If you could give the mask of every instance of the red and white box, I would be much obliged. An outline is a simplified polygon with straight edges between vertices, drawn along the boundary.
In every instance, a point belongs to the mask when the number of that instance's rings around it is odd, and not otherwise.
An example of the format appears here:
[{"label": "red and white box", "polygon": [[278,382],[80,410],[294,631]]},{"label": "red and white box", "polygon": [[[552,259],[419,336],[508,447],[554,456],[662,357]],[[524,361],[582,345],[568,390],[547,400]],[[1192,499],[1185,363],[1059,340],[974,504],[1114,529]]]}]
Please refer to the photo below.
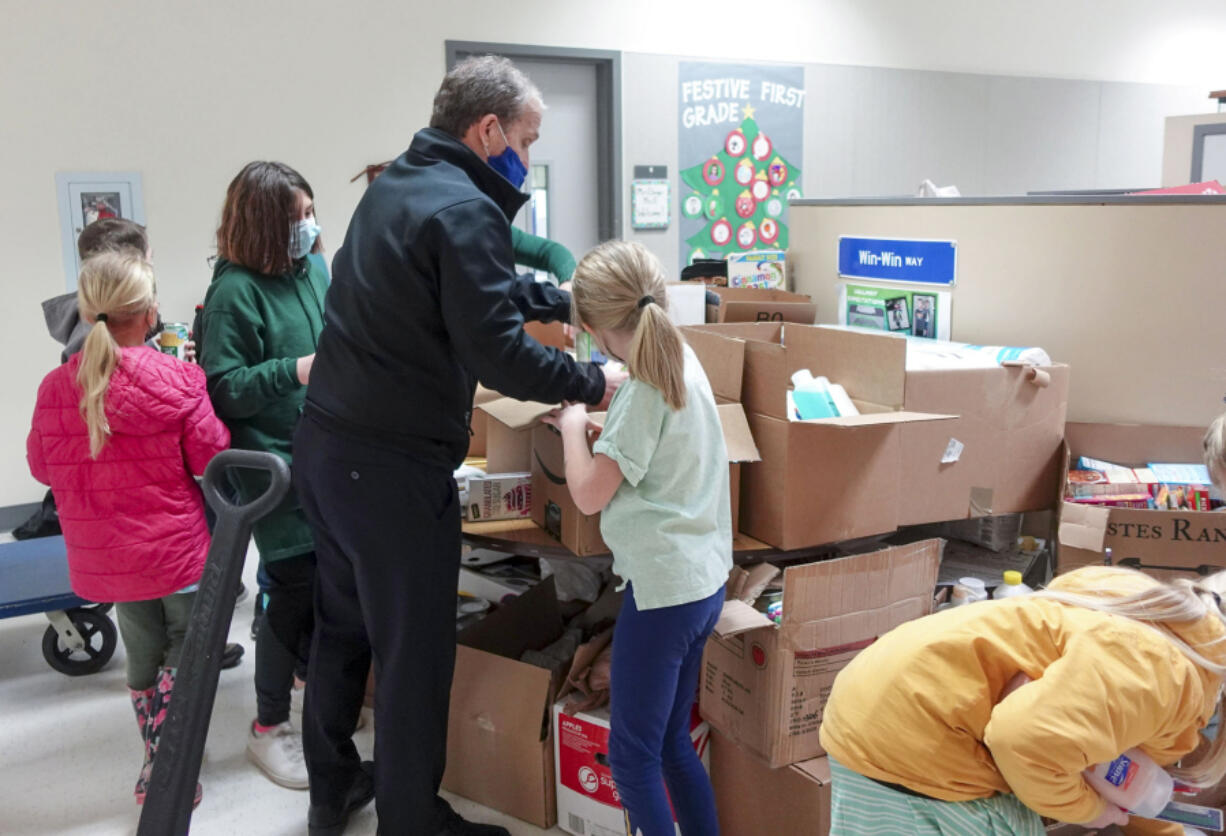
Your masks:
[{"label": "red and white box", "polygon": [[532,475],[528,472],[519,472],[470,476],[467,480],[469,503],[467,515],[470,522],[528,518],[531,514],[532,492]]},{"label": "red and white box", "polygon": [[[554,705],[553,715],[558,828],[576,836],[625,836],[626,829],[624,813],[608,762],[608,745],[610,718],[608,708],[568,715],[562,713],[565,701],[561,700]],[[691,738],[705,768],[710,771],[709,743],[711,727],[700,717],[696,704],[691,715]]]}]

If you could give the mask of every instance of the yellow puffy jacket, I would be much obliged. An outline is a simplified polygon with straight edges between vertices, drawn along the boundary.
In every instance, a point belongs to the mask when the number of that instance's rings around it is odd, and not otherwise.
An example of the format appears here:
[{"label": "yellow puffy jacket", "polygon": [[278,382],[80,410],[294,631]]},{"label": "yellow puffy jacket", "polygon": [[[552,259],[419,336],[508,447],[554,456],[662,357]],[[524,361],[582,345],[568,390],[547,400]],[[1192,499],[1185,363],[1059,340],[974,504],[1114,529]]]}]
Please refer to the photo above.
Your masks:
[{"label": "yellow puffy jacket", "polygon": [[[1170,765],[1196,748],[1200,734],[1215,711],[1222,679],[1194,664],[1177,646],[1152,628],[1130,619],[1031,596],[959,607],[895,628],[857,656],[837,678],[824,714],[820,740],[828,753],[848,768],[873,779],[898,784],[938,800],[964,801],[1012,791],[1029,808],[1054,819],[1074,823],[1092,821],[1104,811],[1104,801],[1080,776],[1086,767],[1112,759],[1131,747],[1139,747],[1161,765]],[[1087,567],[1056,578],[1049,588],[1109,597],[1133,594],[1158,582],[1137,572],[1109,567]],[[1226,663],[1226,625],[1212,613],[1199,621],[1166,625],[1211,660]],[[1182,833],[1178,827],[1137,821],[1132,833]],[[1019,672],[1035,680],[1000,700],[1005,685]]]}]

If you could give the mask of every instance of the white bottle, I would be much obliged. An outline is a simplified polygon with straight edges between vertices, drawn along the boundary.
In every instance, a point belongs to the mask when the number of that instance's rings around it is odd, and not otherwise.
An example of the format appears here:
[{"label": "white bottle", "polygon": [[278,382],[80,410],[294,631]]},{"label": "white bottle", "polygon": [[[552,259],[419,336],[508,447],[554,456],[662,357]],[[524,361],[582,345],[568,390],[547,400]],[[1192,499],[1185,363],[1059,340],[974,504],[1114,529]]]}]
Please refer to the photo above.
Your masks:
[{"label": "white bottle", "polygon": [[954,606],[958,606],[988,600],[988,595],[985,584],[981,579],[973,577],[963,577],[954,585],[950,598],[950,603]]},{"label": "white bottle", "polygon": [[851,400],[843,386],[839,384],[829,384],[828,391],[836,406],[840,417],[857,416],[860,414],[858,409]]},{"label": "white bottle", "polygon": [[1095,765],[1082,773],[1086,780],[1106,801],[1116,805],[1130,813],[1145,818],[1154,818],[1172,801],[1174,790],[1174,781],[1171,775],[1138,749],[1130,749],[1112,761]]},{"label": "white bottle", "polygon": [[1003,583],[996,587],[992,597],[997,600],[1029,594],[1034,590],[1023,582],[1021,571],[1009,570],[1003,573]]}]

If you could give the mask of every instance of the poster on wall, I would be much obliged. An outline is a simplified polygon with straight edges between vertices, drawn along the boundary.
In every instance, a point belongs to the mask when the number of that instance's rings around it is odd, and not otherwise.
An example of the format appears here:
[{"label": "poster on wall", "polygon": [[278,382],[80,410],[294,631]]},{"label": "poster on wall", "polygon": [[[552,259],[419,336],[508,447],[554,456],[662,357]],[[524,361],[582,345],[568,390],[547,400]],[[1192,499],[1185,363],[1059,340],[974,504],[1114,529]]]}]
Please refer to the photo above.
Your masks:
[{"label": "poster on wall", "polygon": [[903,289],[878,285],[844,283],[840,285],[839,321],[841,325],[865,328],[920,338],[950,340],[952,297],[951,292],[932,289]]},{"label": "poster on wall", "polygon": [[62,172],[56,174],[57,201],[59,206],[61,243],[67,290],[75,291],[81,264],[76,242],[84,227],[100,219],[121,218],[145,224],[141,176],[139,172]]},{"label": "poster on wall", "polygon": [[682,267],[699,258],[726,257],[728,253],[762,249],[788,249],[787,201],[802,196],[800,163],[803,155],[804,72],[801,66],[746,65],[704,62],[681,62],[679,70],[679,159],[681,168],[679,233]]}]

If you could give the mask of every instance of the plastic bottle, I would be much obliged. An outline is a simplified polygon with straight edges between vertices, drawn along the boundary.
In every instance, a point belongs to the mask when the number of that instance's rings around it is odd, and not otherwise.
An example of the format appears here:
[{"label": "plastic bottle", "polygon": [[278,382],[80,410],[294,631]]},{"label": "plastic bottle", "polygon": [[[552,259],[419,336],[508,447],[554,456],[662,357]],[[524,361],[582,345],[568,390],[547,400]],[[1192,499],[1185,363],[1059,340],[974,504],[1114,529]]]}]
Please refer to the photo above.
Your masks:
[{"label": "plastic bottle", "polygon": [[1003,573],[1003,583],[997,586],[994,591],[992,597],[997,600],[1029,594],[1034,590],[1023,582],[1021,571],[1009,570]]},{"label": "plastic bottle", "polygon": [[838,411],[839,417],[854,416],[861,414],[846,392],[843,386],[839,384],[829,384],[828,391]]},{"label": "plastic bottle", "polygon": [[806,420],[839,417],[839,412],[829,392],[829,381],[823,377],[815,378],[809,370],[803,368],[792,375],[794,390],[792,394],[794,403],[801,420]]},{"label": "plastic bottle", "polygon": [[958,606],[988,600],[988,594],[984,582],[978,578],[972,577],[962,577],[955,585],[951,593],[950,602],[953,606]]},{"label": "plastic bottle", "polygon": [[1174,790],[1174,781],[1171,775],[1138,749],[1129,749],[1114,760],[1096,765],[1084,771],[1085,780],[1106,800],[1135,815],[1145,818],[1154,818],[1172,801]]}]

